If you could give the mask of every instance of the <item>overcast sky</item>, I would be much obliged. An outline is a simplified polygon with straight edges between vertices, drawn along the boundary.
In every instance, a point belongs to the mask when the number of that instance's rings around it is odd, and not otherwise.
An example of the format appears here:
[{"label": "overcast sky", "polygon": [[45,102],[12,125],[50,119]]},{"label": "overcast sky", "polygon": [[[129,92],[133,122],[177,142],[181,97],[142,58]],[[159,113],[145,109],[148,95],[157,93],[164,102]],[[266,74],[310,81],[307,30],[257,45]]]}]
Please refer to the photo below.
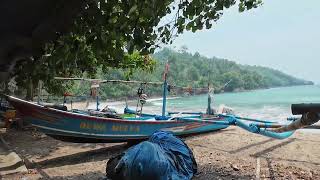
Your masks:
[{"label": "overcast sky", "polygon": [[297,77],[320,83],[320,0],[264,0],[264,5],[256,9],[242,13],[238,13],[236,8],[232,8],[226,11],[222,18],[216,24],[213,29],[200,31],[196,33],[186,32],[175,40],[174,44],[170,47],[177,47],[178,50],[182,45],[186,45],[191,52],[197,52],[208,57],[214,56],[235,61],[241,64],[260,65],[272,67]]}]

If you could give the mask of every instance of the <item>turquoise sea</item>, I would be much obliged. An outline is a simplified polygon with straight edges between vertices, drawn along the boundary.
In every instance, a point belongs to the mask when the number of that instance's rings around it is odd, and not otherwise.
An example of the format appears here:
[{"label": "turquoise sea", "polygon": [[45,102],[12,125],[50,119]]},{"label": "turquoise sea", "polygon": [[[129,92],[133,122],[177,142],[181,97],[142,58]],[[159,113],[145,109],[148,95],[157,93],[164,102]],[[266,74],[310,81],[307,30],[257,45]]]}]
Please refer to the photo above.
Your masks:
[{"label": "turquoise sea", "polygon": [[[242,92],[217,94],[214,95],[214,105],[217,109],[220,104],[223,104],[233,109],[237,115],[243,116],[247,116],[255,118],[280,119],[285,119],[291,115],[291,104],[296,103],[320,103],[320,86],[316,85],[311,85],[307,86],[301,86],[285,87],[265,89]],[[207,104],[207,95],[198,95],[192,96],[179,97],[168,99],[167,110],[172,111],[201,111],[205,112]],[[144,108],[145,112],[161,113],[162,100],[160,99],[151,99]]]},{"label": "turquoise sea", "polygon": [[[214,107],[217,108],[222,104],[232,108],[237,115],[255,118],[278,120],[285,120],[286,118],[291,116],[291,104],[296,103],[320,103],[320,85],[309,85],[307,86],[300,86],[284,87],[265,89],[256,90],[243,92],[229,93],[215,94],[213,100]],[[194,95],[196,96],[173,97],[169,97],[167,101],[167,111],[198,111],[205,112],[207,105],[207,95]],[[162,104],[162,98],[157,98],[155,99],[149,99],[143,108],[143,112],[148,113],[154,113],[161,114]],[[101,102],[100,107],[101,109],[107,105],[115,108],[118,112],[122,112],[126,102]],[[129,105],[131,109],[136,109],[136,101],[130,101]],[[95,108],[95,103],[93,103],[91,108]]]}]

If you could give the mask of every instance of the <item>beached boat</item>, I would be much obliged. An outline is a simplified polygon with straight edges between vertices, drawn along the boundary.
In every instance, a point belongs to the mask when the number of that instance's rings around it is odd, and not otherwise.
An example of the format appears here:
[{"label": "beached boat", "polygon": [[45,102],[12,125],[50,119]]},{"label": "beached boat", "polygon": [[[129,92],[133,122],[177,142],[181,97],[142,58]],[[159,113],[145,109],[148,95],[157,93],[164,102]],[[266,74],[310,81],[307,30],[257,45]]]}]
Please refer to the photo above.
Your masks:
[{"label": "beached boat", "polygon": [[[10,96],[6,96],[11,105],[18,111],[22,118],[30,123],[41,131],[50,136],[64,141],[79,142],[119,142],[146,139],[158,130],[169,131],[178,136],[187,136],[224,129],[231,125],[240,127],[250,132],[274,138],[281,139],[287,138],[293,134],[295,130],[318,122],[320,118],[320,105],[292,105],[293,114],[302,114],[302,118],[293,122],[279,123],[279,121],[268,121],[236,116],[230,113],[215,113],[211,106],[211,95],[208,93],[208,105],[206,113],[192,112],[177,112],[167,113],[166,108],[166,100],[169,86],[168,86],[166,77],[168,69],[167,65],[165,74],[164,72],[163,93],[162,114],[158,115],[142,114],[142,108],[146,101],[146,95],[138,91],[139,101],[141,107],[139,111],[133,111],[127,108],[127,113],[135,114],[134,117],[119,116],[118,114],[100,112],[99,105],[99,98],[96,94],[97,106],[94,111],[67,110],[66,106],[48,106],[37,103],[33,103]],[[88,79],[96,84],[95,88],[99,88],[98,83],[111,82],[119,82],[119,80],[95,80]],[[121,83],[142,83],[146,84],[145,82],[131,81],[121,81]],[[149,82],[149,84],[154,84],[158,85],[162,83]],[[79,78],[70,78],[70,80],[79,80]]]},{"label": "beached boat", "polygon": [[51,137],[65,141],[78,142],[122,142],[136,140],[142,140],[147,138],[155,132],[159,130],[169,131],[178,136],[187,136],[204,133],[226,128],[229,126],[237,126],[250,132],[278,139],[284,139],[290,137],[296,129],[307,127],[312,128],[311,125],[319,121],[320,117],[320,105],[308,104],[298,104],[292,105],[292,114],[297,115],[302,114],[302,117],[291,121],[284,122],[255,119],[228,114],[218,114],[212,115],[208,114],[180,113],[178,115],[164,116],[117,117],[105,117],[100,114],[94,115],[87,111],[68,111],[64,108],[47,106],[29,102],[7,95],[7,99],[23,117],[23,119],[29,122],[43,132]]},{"label": "beached boat", "polygon": [[[161,130],[170,131],[179,136],[185,136],[213,131],[229,127],[227,124],[215,124],[208,122],[198,122],[184,121],[177,119],[158,120],[154,117],[138,117],[118,118],[100,117],[91,115],[85,111],[81,112],[75,112],[67,111],[30,102],[11,96],[7,96],[7,99],[15,108],[23,118],[25,120],[49,136],[65,141],[80,142],[117,142],[135,140],[145,139],[147,138],[156,131]],[[201,115],[194,115],[192,116],[185,116],[197,120],[201,120]],[[218,121],[223,120],[223,118],[218,116],[213,120]]]}]

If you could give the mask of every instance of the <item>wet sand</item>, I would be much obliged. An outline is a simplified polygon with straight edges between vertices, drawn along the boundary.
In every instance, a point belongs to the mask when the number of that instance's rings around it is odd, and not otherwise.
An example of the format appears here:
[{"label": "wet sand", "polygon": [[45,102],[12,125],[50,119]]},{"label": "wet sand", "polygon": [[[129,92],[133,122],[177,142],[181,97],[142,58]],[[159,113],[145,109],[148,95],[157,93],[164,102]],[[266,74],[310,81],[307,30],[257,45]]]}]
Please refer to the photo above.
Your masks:
[{"label": "wet sand", "polygon": [[[186,142],[193,151],[198,165],[198,172],[193,179],[196,180],[219,179],[255,179],[260,177],[262,179],[320,179],[320,134],[296,132],[292,137],[284,140],[276,140],[253,134],[244,131],[236,127],[231,127],[227,129],[203,135],[187,138]],[[109,144],[79,144],[62,142],[51,138],[34,130],[22,131],[11,130],[3,136],[5,140],[13,150],[23,158],[29,173],[8,175],[1,178],[6,179],[72,179],[76,180],[81,179],[102,179],[105,174],[106,161],[112,156],[123,151],[128,147],[125,143]]]}]

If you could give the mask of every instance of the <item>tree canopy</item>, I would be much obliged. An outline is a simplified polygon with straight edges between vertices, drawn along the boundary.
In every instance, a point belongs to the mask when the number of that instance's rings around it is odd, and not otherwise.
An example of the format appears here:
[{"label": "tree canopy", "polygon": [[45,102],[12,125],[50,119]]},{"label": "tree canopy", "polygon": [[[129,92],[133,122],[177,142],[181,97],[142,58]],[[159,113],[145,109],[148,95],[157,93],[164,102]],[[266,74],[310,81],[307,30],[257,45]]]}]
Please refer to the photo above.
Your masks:
[{"label": "tree canopy", "polygon": [[167,0],[137,0],[121,1],[113,0],[109,1],[101,0],[88,0],[81,3],[81,9],[77,16],[75,17],[69,32],[58,35],[58,39],[49,42],[44,45],[40,54],[33,56],[34,61],[26,61],[18,63],[13,73],[19,85],[26,88],[32,81],[36,87],[36,83],[42,80],[51,92],[61,89],[57,83],[52,81],[52,76],[72,76],[87,72],[90,76],[94,76],[98,67],[105,71],[110,67],[123,68],[131,71],[136,68],[151,69],[154,63],[148,55],[163,44],[173,43],[174,38],[185,31],[190,31],[195,32],[204,28],[209,29],[222,15],[224,10],[232,6],[237,5],[240,12],[254,8],[261,4],[261,0],[195,0],[191,1],[183,0],[179,1]]}]

